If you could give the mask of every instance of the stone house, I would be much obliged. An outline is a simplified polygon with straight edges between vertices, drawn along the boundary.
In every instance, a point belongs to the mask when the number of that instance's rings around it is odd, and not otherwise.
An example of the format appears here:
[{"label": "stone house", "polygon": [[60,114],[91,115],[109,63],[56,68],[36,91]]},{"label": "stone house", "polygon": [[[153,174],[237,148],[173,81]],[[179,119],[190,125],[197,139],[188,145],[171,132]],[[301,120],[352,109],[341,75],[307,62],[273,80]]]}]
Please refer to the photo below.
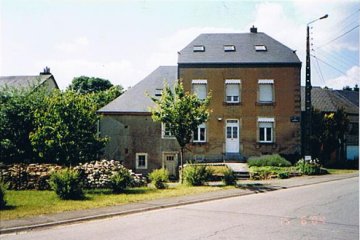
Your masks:
[{"label": "stone house", "polygon": [[253,26],[248,33],[220,34],[201,34],[178,53],[178,65],[170,67],[160,67],[134,87],[99,111],[104,116],[100,124],[101,134],[109,136],[111,140],[105,150],[105,155],[110,158],[121,160],[125,165],[139,172],[148,172],[155,168],[166,167],[175,175],[178,163],[177,158],[179,148],[175,140],[162,124],[152,122],[151,115],[148,108],[153,104],[145,92],[153,96],[160,95],[164,80],[168,81],[171,86],[177,78],[183,82],[185,90],[195,93],[200,98],[205,98],[211,91],[212,99],[210,105],[212,113],[208,121],[200,125],[186,154],[185,160],[205,162],[228,161],[242,161],[251,156],[264,154],[279,153],[285,155],[299,155],[301,150],[300,141],[300,122],[301,108],[300,77],[301,63],[295,52],[264,33],[260,33]]},{"label": "stone house", "polygon": [[[347,116],[349,120],[349,127],[348,132],[344,138],[345,142],[344,141],[345,156],[342,156],[348,161],[346,162],[340,163],[340,152],[339,150],[334,153],[332,158],[328,164],[340,166],[345,167],[355,167],[358,165],[359,155],[359,92],[346,90],[336,90],[324,88],[316,87],[312,87],[312,106],[314,109],[326,114],[331,113],[335,113],[339,109],[343,109]],[[305,93],[305,88],[303,87],[301,88],[302,100],[302,114],[305,114],[305,103],[304,99]]]}]

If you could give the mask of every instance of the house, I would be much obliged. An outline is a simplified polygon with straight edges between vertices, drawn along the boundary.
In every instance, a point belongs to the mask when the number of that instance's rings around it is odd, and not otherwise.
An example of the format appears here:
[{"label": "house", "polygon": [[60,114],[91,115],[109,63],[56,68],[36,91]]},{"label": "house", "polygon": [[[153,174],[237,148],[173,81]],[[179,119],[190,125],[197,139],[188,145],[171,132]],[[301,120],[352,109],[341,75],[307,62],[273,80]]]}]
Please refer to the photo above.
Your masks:
[{"label": "house", "polygon": [[162,124],[152,122],[149,107],[153,104],[145,92],[153,96],[160,95],[164,80],[168,81],[169,85],[173,84],[176,79],[180,79],[183,83],[185,90],[196,94],[201,99],[211,93],[212,97],[210,105],[212,112],[209,120],[199,126],[189,147],[191,151],[186,151],[185,160],[189,160],[205,162],[228,161],[242,161],[251,156],[265,154],[278,153],[289,156],[299,155],[301,150],[300,141],[300,117],[301,113],[300,78],[301,63],[294,51],[264,33],[258,32],[256,28],[252,27],[249,33],[219,34],[201,34],[178,53],[178,65],[171,67],[160,67],[139,83],[117,99],[98,111],[103,117],[100,124],[101,134],[109,136],[111,140],[105,150],[105,155],[110,158],[121,160],[125,166],[132,168],[138,172],[148,172],[155,168],[166,167],[172,172],[176,171],[178,163],[177,157],[179,148],[175,140]]},{"label": "house", "polygon": [[[312,87],[312,106],[314,109],[326,114],[333,113],[340,109],[343,109],[347,116],[349,120],[349,128],[348,132],[345,137],[345,158],[348,162],[344,164],[342,162],[343,167],[350,166],[356,166],[359,158],[359,92],[346,90],[335,90],[326,88],[316,87]],[[304,100],[305,92],[305,88],[303,87],[301,88],[302,100],[302,111],[304,115],[305,109],[305,104]],[[336,165],[336,162],[339,162],[339,151],[337,151],[333,159],[331,159],[331,164]]]},{"label": "house", "polygon": [[53,89],[59,89],[59,88],[54,77],[50,72],[50,70],[47,66],[39,75],[25,76],[0,76],[0,89],[5,88],[18,88],[16,89],[23,88],[34,88],[34,89],[40,86],[44,86],[49,92]]}]

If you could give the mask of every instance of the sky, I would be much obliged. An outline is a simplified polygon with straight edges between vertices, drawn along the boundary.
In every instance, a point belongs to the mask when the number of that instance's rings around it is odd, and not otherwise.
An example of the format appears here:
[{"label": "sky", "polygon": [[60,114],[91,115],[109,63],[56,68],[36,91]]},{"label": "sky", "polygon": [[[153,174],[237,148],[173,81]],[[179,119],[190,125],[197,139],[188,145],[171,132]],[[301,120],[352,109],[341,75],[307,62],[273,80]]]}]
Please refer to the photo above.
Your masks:
[{"label": "sky", "polygon": [[305,64],[306,30],[307,23],[328,13],[329,17],[311,24],[312,85],[340,89],[345,86],[354,86],[359,83],[360,70],[359,63],[359,36],[360,0],[320,0],[246,1],[184,0],[180,1],[170,0],[164,1],[132,0],[0,0],[0,76],[37,75],[48,65],[61,89],[66,89],[74,77],[85,76],[98,77],[108,79],[115,85],[121,85],[126,89],[136,84],[160,65],[177,65],[177,53],[201,33],[236,33],[249,32],[251,25],[257,27],[259,32],[264,32],[296,52],[302,63],[302,85],[305,85]]}]

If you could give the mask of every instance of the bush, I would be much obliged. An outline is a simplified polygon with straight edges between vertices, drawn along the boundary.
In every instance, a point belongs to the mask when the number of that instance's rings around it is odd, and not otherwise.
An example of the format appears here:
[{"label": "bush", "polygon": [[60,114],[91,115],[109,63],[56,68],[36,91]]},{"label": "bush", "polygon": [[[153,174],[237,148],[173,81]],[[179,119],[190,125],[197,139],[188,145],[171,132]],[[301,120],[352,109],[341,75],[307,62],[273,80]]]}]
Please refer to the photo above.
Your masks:
[{"label": "bush", "polygon": [[124,168],[122,168],[112,176],[110,180],[111,182],[111,187],[113,192],[116,193],[122,193],[127,187],[131,185],[132,181],[132,178],[130,173],[128,169]]},{"label": "bush", "polygon": [[163,169],[157,169],[151,172],[149,176],[150,179],[153,185],[158,189],[163,189],[167,188],[167,184],[166,183],[169,179],[169,172],[165,169],[161,168]]},{"label": "bush", "polygon": [[226,185],[235,185],[236,183],[236,179],[234,174],[232,170],[228,168],[227,169],[223,171],[224,177],[223,176],[223,181],[225,184]]},{"label": "bush", "polygon": [[203,185],[205,181],[207,181],[211,174],[206,167],[207,166],[201,165],[189,165],[184,168],[184,179],[185,183],[191,186],[199,186]]},{"label": "bush", "polygon": [[64,169],[66,170],[61,170],[52,174],[50,178],[50,185],[57,195],[62,199],[71,199],[75,200],[84,198],[84,193],[83,193],[81,181],[78,172],[74,170],[68,169]]},{"label": "bush", "polygon": [[256,180],[264,180],[274,178],[279,178],[281,179],[288,178],[290,174],[291,168],[275,167],[269,166],[265,166],[267,167],[251,167],[250,170],[250,178]]},{"label": "bush", "polygon": [[326,174],[327,172],[327,171],[322,169],[318,159],[316,159],[309,161],[305,161],[304,159],[300,159],[296,164],[296,169],[297,167],[298,171],[305,175],[317,175]]},{"label": "bush", "polygon": [[249,167],[255,166],[258,167],[266,166],[283,167],[290,167],[291,165],[291,163],[284,158],[277,154],[272,154],[274,155],[265,155],[258,157],[252,157],[247,160]]},{"label": "bush", "polygon": [[1,209],[5,208],[6,204],[5,195],[6,188],[5,184],[1,181],[0,182],[0,209]]}]

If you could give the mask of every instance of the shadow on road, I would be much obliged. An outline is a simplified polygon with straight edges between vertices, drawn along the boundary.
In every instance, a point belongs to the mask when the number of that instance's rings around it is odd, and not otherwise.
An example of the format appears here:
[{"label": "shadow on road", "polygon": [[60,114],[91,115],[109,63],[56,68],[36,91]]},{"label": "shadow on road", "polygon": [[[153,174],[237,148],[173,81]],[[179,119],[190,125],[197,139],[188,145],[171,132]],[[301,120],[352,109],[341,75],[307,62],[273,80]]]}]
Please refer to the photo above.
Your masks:
[{"label": "shadow on road", "polygon": [[237,186],[236,187],[244,190],[248,190],[253,192],[256,193],[260,193],[272,191],[282,189],[286,189],[286,187],[273,186],[268,184],[254,183],[249,183],[245,184],[237,184]]}]

